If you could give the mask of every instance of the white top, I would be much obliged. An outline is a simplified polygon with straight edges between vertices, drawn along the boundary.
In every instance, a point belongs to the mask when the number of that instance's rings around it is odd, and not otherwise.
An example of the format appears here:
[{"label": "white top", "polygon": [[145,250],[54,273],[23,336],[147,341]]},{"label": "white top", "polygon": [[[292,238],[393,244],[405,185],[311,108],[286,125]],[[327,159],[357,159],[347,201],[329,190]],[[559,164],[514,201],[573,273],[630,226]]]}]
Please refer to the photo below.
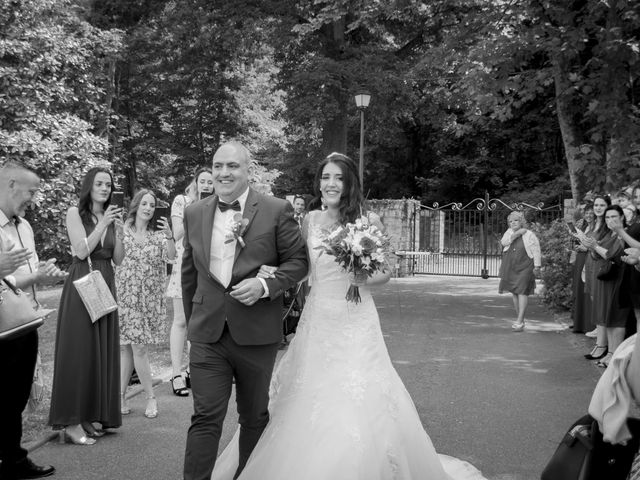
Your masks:
[{"label": "white top", "polygon": [[[541,250],[539,241],[535,234],[528,229],[522,237],[525,249],[528,256],[534,260],[534,267],[541,267]],[[515,231],[509,228],[504,234],[501,240],[501,243],[503,247],[503,251],[506,252],[512,243],[512,237]]]}]

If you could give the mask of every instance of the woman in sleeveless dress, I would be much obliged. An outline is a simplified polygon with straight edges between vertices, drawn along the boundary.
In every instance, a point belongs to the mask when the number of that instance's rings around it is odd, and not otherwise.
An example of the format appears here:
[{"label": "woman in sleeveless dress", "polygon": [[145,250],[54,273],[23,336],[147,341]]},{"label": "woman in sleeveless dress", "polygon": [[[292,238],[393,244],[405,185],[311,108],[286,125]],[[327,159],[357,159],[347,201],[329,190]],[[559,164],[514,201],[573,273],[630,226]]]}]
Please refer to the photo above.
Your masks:
[{"label": "woman in sleeveless dress", "polygon": [[[345,295],[353,279],[336,263],[334,258],[318,248],[332,229],[358,218],[364,206],[356,166],[347,156],[334,153],[321,162],[313,187],[327,206],[326,210],[312,212],[305,218],[303,231],[308,247],[313,285],[303,311],[296,335],[276,368],[270,388],[270,420],[238,480],[417,480],[482,479],[481,473],[465,462],[437,454],[411,399],[389,358],[380,327],[378,314],[367,284],[387,282],[389,273],[377,273],[360,289],[361,303],[346,302]],[[238,464],[238,436],[237,432],[216,463],[212,477],[216,480],[232,480]],[[382,228],[377,215],[369,214],[369,220]]]},{"label": "woman in sleeveless dress", "polygon": [[500,278],[499,293],[511,292],[517,319],[511,328],[517,332],[523,331],[525,326],[525,315],[528,304],[528,296],[535,292],[535,275],[539,273],[541,262],[541,253],[539,241],[533,232],[527,229],[525,220],[522,212],[512,211],[507,218],[509,227],[501,239],[501,244],[503,248],[503,256],[499,274]]},{"label": "woman in sleeveless dress", "polygon": [[[89,445],[96,443],[94,437],[102,435],[101,429],[119,427],[121,423],[119,385],[120,367],[118,311],[114,311],[93,323],[72,282],[90,273],[87,257],[90,255],[93,269],[100,271],[115,297],[114,272],[112,262],[119,266],[124,256],[121,209],[110,204],[113,183],[111,174],[105,169],[97,167],[91,169],[83,179],[77,207],[71,207],[67,213],[66,223],[73,259],[62,293],[57,324],[53,380],[49,422],[55,429],[64,429],[63,436],[74,444]],[[96,430],[94,422],[100,423],[101,428]]]},{"label": "woman in sleeveless dress", "polygon": [[183,223],[184,210],[189,204],[213,193],[213,178],[210,168],[200,168],[196,172],[194,177],[184,194],[176,196],[171,207],[171,220],[176,249],[176,260],[173,266],[166,292],[166,296],[172,300],[173,318],[170,334],[170,350],[172,366],[172,372],[171,385],[174,396],[189,396],[190,379],[188,370],[186,374],[186,383],[182,371],[183,358],[186,332],[186,322],[182,300],[181,275],[182,256],[184,252],[183,243],[184,232]]}]

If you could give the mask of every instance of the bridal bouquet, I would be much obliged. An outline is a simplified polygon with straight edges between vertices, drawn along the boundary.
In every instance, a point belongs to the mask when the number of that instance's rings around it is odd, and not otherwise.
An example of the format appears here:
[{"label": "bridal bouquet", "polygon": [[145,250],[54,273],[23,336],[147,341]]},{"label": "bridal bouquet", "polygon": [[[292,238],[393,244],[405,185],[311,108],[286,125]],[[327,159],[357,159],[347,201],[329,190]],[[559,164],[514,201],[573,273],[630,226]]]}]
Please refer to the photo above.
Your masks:
[{"label": "bridal bouquet", "polygon": [[351,282],[346,294],[346,300],[356,303],[361,301],[359,286],[364,285],[366,278],[371,276],[376,272],[386,270],[388,265],[387,256],[390,244],[388,236],[376,226],[370,223],[365,216],[356,219],[354,223],[348,223],[331,232],[324,241],[321,247],[323,251],[335,257],[335,261],[346,271],[350,274]]}]

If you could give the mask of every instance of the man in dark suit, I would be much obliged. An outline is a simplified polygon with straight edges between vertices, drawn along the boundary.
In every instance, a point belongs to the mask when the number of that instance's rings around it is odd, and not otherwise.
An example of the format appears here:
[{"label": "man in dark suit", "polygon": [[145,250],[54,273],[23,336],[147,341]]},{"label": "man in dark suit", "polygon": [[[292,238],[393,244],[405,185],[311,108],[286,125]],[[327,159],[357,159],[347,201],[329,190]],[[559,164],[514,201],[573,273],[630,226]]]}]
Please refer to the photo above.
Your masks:
[{"label": "man in dark suit", "polygon": [[[234,379],[240,424],[239,465],[234,479],[239,475],[268,422],[268,390],[278,347],[282,338],[282,293],[305,276],[308,268],[307,252],[289,202],[259,194],[249,187],[249,152],[241,143],[231,142],[220,146],[213,158],[213,176],[216,195],[190,205],[184,212],[184,253],[182,267],[182,284],[184,308],[187,321],[188,339],[191,343],[190,360],[191,383],[194,402],[194,412],[187,439],[184,470],[184,480],[209,480],[214,466],[221,432]],[[271,278],[256,278],[262,264],[277,267]]]}]

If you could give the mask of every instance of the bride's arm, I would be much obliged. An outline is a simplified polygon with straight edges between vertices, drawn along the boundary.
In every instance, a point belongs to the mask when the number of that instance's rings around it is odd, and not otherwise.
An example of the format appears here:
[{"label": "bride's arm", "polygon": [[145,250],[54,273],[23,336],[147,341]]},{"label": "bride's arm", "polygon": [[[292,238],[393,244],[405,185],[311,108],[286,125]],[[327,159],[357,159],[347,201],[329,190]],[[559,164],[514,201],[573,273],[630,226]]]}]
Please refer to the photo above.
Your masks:
[{"label": "bride's arm", "polygon": [[[378,285],[386,283],[390,280],[391,276],[391,266],[387,260],[387,268],[383,271],[376,271],[372,276],[367,278],[366,285]],[[383,233],[387,230],[380,220],[380,217],[376,214],[371,211],[368,215],[369,222],[377,227]]]}]

